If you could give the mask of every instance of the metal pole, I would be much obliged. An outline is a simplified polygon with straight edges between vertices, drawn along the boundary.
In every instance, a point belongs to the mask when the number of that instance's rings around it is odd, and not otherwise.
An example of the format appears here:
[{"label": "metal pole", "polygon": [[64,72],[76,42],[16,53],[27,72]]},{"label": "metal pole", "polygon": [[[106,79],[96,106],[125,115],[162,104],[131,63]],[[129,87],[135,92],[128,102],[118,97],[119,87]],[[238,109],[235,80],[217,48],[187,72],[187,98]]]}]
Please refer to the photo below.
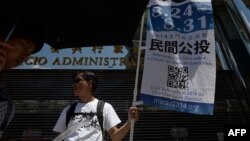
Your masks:
[{"label": "metal pole", "polygon": [[7,42],[10,38],[15,30],[16,26],[18,25],[20,20],[21,20],[21,16],[17,21],[15,25],[13,26],[8,34],[5,38],[4,41]]},{"label": "metal pole", "polygon": [[[143,14],[141,22],[140,35],[139,43],[138,52],[137,65],[136,72],[135,85],[133,95],[133,101],[132,105],[135,106],[136,106],[135,104],[137,96],[138,83],[138,79],[140,66],[140,61],[141,51],[143,31],[144,21],[144,14]],[[132,119],[131,121],[130,136],[130,140],[128,141],[133,141],[134,129],[134,119]]]}]

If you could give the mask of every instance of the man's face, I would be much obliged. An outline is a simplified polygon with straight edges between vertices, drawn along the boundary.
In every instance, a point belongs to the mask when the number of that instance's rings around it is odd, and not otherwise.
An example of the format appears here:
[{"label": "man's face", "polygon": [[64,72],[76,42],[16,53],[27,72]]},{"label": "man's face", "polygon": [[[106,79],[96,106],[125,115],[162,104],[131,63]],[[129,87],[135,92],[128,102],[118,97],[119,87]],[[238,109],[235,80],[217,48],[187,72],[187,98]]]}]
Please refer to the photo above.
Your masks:
[{"label": "man's face", "polygon": [[22,64],[22,62],[26,60],[26,59],[31,53],[35,48],[35,44],[32,42],[28,40],[19,38],[18,38],[8,41],[8,43],[9,45],[13,47],[9,48],[5,48],[6,54],[5,64],[4,69],[7,69],[15,67],[21,64]]},{"label": "man's face", "polygon": [[92,89],[92,82],[90,81],[88,81],[82,77],[83,75],[83,73],[79,73],[79,75],[78,73],[74,79],[73,88],[75,96],[80,96],[85,93],[90,92]]}]

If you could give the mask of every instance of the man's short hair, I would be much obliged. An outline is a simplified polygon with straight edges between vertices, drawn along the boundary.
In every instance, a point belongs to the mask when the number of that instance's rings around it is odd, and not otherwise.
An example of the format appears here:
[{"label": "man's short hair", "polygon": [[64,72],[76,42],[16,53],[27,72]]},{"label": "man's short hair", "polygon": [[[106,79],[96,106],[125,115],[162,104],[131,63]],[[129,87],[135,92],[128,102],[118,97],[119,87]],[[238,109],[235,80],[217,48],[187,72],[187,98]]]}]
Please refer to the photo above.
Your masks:
[{"label": "man's short hair", "polygon": [[35,21],[30,17],[21,17],[17,23],[17,24],[10,38],[24,38],[29,40],[35,43],[36,47],[33,51],[32,54],[37,52],[40,51],[44,44],[44,35],[43,30],[40,24]]}]

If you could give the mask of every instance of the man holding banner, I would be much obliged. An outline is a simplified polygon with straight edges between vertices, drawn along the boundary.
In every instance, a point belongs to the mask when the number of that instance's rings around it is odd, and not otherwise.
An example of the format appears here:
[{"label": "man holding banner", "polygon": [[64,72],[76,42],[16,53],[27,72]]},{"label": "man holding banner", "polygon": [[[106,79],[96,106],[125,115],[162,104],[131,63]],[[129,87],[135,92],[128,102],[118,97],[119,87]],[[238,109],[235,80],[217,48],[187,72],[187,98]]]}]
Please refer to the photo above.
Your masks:
[{"label": "man holding banner", "polygon": [[164,109],[190,113],[196,114],[213,115],[213,109],[215,89],[216,71],[215,44],[214,29],[212,9],[211,0],[187,0],[180,2],[169,1],[151,0],[149,7],[147,37],[145,57],[141,91],[141,98],[146,105],[149,105]]},{"label": "man holding banner", "polygon": [[[106,130],[108,134],[113,141],[117,141],[121,140],[125,137],[128,132],[130,128],[131,122],[133,120],[138,121],[140,114],[138,108],[134,107],[130,107],[128,114],[128,120],[120,127],[115,127],[121,122],[112,105],[106,102],[104,103],[103,108],[99,108],[98,104],[100,100],[94,97],[94,92],[98,86],[98,80],[96,76],[93,72],[78,72],[74,74],[73,78],[74,84],[73,82],[74,95],[78,97],[79,99],[76,104],[74,109],[71,111],[73,112],[67,123],[68,111],[70,111],[71,107],[70,105],[66,106],[62,112],[56,124],[53,129],[55,132],[62,133],[52,141],[60,141],[64,139],[66,141],[101,141],[105,138],[104,130]],[[102,121],[99,115],[98,109],[102,111]]]}]

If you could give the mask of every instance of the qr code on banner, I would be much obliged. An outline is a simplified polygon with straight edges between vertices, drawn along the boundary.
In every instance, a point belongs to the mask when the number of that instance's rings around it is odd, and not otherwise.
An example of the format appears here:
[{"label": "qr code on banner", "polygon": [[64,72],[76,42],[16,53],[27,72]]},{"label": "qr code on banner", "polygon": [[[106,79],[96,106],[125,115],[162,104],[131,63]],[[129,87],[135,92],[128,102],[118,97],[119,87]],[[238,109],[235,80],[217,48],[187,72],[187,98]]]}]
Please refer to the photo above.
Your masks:
[{"label": "qr code on banner", "polygon": [[178,67],[170,66],[169,64],[168,69],[168,73],[167,86],[169,87],[183,89],[188,89],[188,67]]}]

